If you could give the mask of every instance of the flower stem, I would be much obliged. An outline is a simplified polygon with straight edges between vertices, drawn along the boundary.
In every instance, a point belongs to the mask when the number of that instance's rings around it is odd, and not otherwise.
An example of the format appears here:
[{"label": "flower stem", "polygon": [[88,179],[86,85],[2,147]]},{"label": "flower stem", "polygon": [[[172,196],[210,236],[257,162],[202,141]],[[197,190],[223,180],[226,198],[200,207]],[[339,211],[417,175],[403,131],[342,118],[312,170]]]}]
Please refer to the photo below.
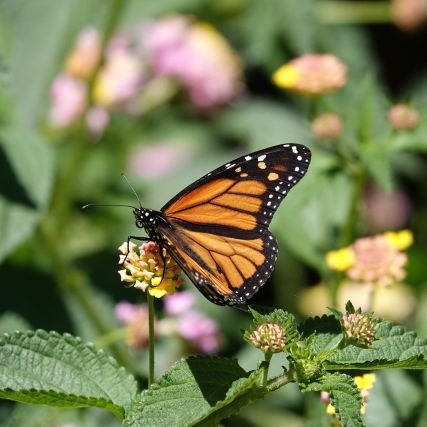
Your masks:
[{"label": "flower stem", "polygon": [[347,220],[342,229],[339,242],[339,247],[347,246],[355,237],[356,232],[359,224],[360,203],[363,193],[365,187],[366,179],[366,173],[362,170],[355,175],[354,180],[353,190],[350,203],[349,212]]},{"label": "flower stem", "polygon": [[388,23],[392,21],[392,9],[389,1],[360,1],[356,2],[352,1],[321,1],[316,3],[315,9],[315,13],[319,21],[324,24],[357,24]]},{"label": "flower stem", "polygon": [[265,358],[263,370],[263,387],[265,387],[267,386],[268,378],[268,374],[270,363],[272,357],[272,353],[268,352],[264,355]]},{"label": "flower stem", "polygon": [[365,310],[368,312],[372,312],[374,308],[375,299],[376,293],[377,287],[378,289],[378,284],[372,284],[374,285],[369,285],[371,286],[368,296],[369,296],[367,309]]},{"label": "flower stem", "polygon": [[155,315],[154,304],[154,297],[147,291],[148,315],[149,342],[148,340],[149,347],[149,365],[148,382],[148,386],[154,383],[155,358],[155,345],[154,322]]}]

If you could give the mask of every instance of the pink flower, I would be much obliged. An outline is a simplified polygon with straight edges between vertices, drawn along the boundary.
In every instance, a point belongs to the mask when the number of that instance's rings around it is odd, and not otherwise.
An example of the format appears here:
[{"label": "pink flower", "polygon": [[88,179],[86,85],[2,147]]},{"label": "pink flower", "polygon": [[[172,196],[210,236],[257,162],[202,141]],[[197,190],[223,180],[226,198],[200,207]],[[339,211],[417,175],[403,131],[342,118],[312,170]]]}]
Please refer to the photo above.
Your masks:
[{"label": "pink flower", "polygon": [[419,121],[419,112],[414,108],[406,104],[401,103],[395,105],[391,107],[388,113],[389,122],[394,129],[399,130],[411,130],[417,126]]},{"label": "pink flower", "polygon": [[128,168],[132,173],[138,177],[146,179],[156,179],[167,175],[173,172],[188,156],[188,148],[182,144],[177,144],[173,141],[165,141],[150,145],[139,146],[133,151],[129,157],[129,161]]},{"label": "pink flower", "polygon": [[[128,345],[134,348],[143,348],[147,346],[149,337],[148,324],[148,309],[146,305],[137,305],[124,301],[117,304],[115,310],[115,314],[119,321],[128,326],[127,337]],[[157,322],[155,322],[155,333],[157,333]]]},{"label": "pink flower", "polygon": [[106,109],[99,106],[94,106],[89,109],[86,114],[86,123],[88,128],[92,135],[96,137],[100,137],[103,133],[109,122],[110,118],[109,112]]},{"label": "pink flower", "polygon": [[165,311],[168,315],[175,316],[179,316],[184,314],[189,311],[194,304],[195,300],[194,294],[189,291],[184,291],[180,292],[176,292],[173,294],[166,296],[164,300],[164,305]]},{"label": "pink flower", "polygon": [[417,28],[426,20],[427,14],[427,4],[425,0],[392,0],[392,10],[393,20],[396,26],[403,30],[409,31],[413,30]]},{"label": "pink flower", "polygon": [[195,312],[189,312],[178,319],[178,330],[181,336],[190,342],[194,346],[196,350],[208,354],[215,353],[219,347],[219,333],[217,325],[213,320],[201,313]]},{"label": "pink flower", "polygon": [[292,60],[288,63],[280,67],[273,75],[273,80],[276,85],[282,88],[306,95],[319,95],[335,91],[343,87],[347,81],[347,67],[335,56],[331,54],[306,54]]},{"label": "pink flower", "polygon": [[312,131],[316,138],[321,140],[330,139],[334,139],[341,135],[343,125],[341,117],[334,113],[324,113],[319,115],[313,120],[312,125]]},{"label": "pink flower", "polygon": [[212,108],[229,102],[241,93],[243,87],[242,80],[243,69],[240,60],[228,43],[213,27],[205,23],[194,23],[189,18],[182,16],[175,16],[153,22],[143,31],[142,40],[142,47],[152,64],[155,73],[174,77],[184,85],[192,102],[200,108]]},{"label": "pink flower", "polygon": [[142,85],[144,75],[142,62],[131,52],[119,49],[114,51],[109,55],[105,64],[99,73],[94,85],[94,91],[93,95],[96,103],[102,106],[109,107],[129,101],[135,95]]},{"label": "pink flower", "polygon": [[94,71],[101,57],[101,42],[99,33],[95,28],[90,27],[83,30],[79,35],[72,52],[68,56],[65,63],[65,71],[75,77],[85,79],[89,78]]},{"label": "pink flower", "polygon": [[63,128],[72,124],[85,110],[87,106],[87,88],[85,83],[67,74],[59,74],[52,83],[50,94],[51,101],[52,103],[49,115],[50,122],[55,126],[59,128]]},{"label": "pink flower", "polygon": [[400,229],[406,225],[411,211],[411,202],[407,195],[401,191],[387,192],[380,188],[374,185],[370,185],[364,195],[364,214],[367,221],[370,226],[377,230]]},{"label": "pink flower", "polygon": [[122,301],[117,304],[115,308],[115,315],[116,317],[121,323],[128,324],[130,323],[138,312],[138,306],[129,302],[125,301]]},{"label": "pink flower", "polygon": [[392,246],[384,235],[376,235],[378,236],[360,238],[355,241],[351,247],[354,252],[355,256],[354,264],[346,271],[347,275],[351,280],[363,283],[369,285],[377,284],[387,286],[403,280],[406,275],[404,268],[407,262],[407,255]]}]

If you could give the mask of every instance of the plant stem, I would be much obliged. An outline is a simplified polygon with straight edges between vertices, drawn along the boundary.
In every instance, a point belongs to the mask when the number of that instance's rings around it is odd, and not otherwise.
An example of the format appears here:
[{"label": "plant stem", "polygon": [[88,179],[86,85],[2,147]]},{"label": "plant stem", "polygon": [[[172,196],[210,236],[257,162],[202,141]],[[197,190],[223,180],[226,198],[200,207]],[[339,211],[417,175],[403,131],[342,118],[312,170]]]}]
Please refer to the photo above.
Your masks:
[{"label": "plant stem", "polygon": [[315,13],[319,21],[324,24],[357,24],[388,23],[392,21],[392,9],[389,1],[366,1],[362,2],[346,1],[321,1],[316,3],[315,9]]},{"label": "plant stem", "polygon": [[366,311],[369,312],[374,311],[374,306],[376,293],[378,286],[378,284],[369,285],[371,286],[371,288],[369,292],[369,296],[368,305]]},{"label": "plant stem", "polygon": [[355,176],[352,194],[350,203],[349,212],[347,220],[342,229],[341,235],[338,243],[340,247],[346,246],[354,239],[359,221],[360,200],[362,196],[365,185],[366,179],[366,173],[361,170]]},{"label": "plant stem", "polygon": [[284,374],[272,379],[273,380],[269,381],[266,387],[269,393],[276,390],[293,381],[294,381],[294,378],[292,372],[288,372]]},{"label": "plant stem", "polygon": [[268,374],[270,363],[272,357],[272,353],[267,352],[264,356],[265,358],[263,370],[263,387],[266,387],[268,380]]},{"label": "plant stem", "polygon": [[149,365],[148,382],[148,386],[154,383],[155,358],[155,340],[154,321],[155,317],[154,302],[154,298],[147,290],[146,295],[147,295],[148,311],[148,319],[149,339],[148,344],[149,342]]}]

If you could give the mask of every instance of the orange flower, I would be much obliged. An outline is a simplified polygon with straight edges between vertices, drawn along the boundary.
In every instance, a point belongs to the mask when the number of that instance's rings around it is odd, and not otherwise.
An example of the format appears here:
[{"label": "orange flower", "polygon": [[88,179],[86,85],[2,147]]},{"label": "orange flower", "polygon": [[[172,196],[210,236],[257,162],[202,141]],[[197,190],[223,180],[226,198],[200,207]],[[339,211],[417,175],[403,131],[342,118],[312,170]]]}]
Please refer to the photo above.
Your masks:
[{"label": "orange flower", "polygon": [[331,54],[308,54],[292,60],[288,63],[280,67],[273,75],[273,82],[279,87],[308,95],[319,95],[338,90],[346,84],[347,78],[347,67],[335,56]]}]

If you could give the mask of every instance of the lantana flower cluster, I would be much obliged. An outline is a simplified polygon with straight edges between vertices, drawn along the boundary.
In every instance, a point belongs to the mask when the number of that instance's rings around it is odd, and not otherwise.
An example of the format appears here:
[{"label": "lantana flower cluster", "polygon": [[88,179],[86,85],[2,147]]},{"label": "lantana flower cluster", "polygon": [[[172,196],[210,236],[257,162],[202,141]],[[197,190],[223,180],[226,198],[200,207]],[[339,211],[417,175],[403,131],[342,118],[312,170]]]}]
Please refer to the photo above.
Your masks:
[{"label": "lantana flower cluster", "polygon": [[387,232],[383,234],[369,237],[358,238],[352,245],[326,253],[326,262],[329,267],[334,270],[344,272],[350,281],[356,282],[372,286],[377,285],[388,286],[402,281],[406,275],[405,267],[407,263],[407,256],[403,251],[409,247],[413,241],[412,233],[408,230],[404,230],[399,232]]},{"label": "lantana flower cluster", "polygon": [[119,263],[123,268],[119,270],[119,274],[122,281],[144,292],[146,291],[156,298],[161,298],[168,294],[172,294],[183,283],[183,279],[180,275],[181,270],[172,258],[167,254],[166,250],[154,242],[145,242],[139,247],[134,243],[130,241],[122,244],[119,248],[120,253]]},{"label": "lantana flower cluster", "polygon": [[346,84],[347,80],[347,68],[345,64],[338,59],[335,55],[329,54],[307,54],[293,59],[276,70],[273,75],[273,81],[278,87],[302,94],[307,95],[321,95],[338,90]]},{"label": "lantana flower cluster", "polygon": [[[155,320],[155,335],[157,339],[162,339],[175,337],[183,341],[188,353],[194,353],[213,354],[218,351],[220,344],[220,335],[217,323],[213,319],[198,311],[194,307],[195,299],[194,294],[189,291],[182,291],[164,297],[164,317]],[[115,314],[119,321],[128,327],[127,341],[130,346],[137,349],[143,349],[147,347],[148,343],[148,309],[146,304],[134,304],[126,301],[122,301],[115,307]]]},{"label": "lantana flower cluster", "polygon": [[262,315],[251,308],[251,311],[254,319],[248,330],[245,331],[244,336],[245,340],[251,345],[259,349],[265,353],[270,354],[281,352],[285,350],[286,346],[290,345],[295,341],[298,334],[296,330],[295,321],[293,316],[280,310],[275,310],[265,315]]},{"label": "lantana flower cluster", "polygon": [[362,312],[362,308],[355,309],[351,302],[346,303],[346,313],[341,316],[341,323],[345,340],[349,343],[355,344],[359,346],[367,348],[372,344],[375,338],[375,329],[376,321],[374,318],[373,313]]},{"label": "lantana flower cluster", "polygon": [[206,23],[198,22],[187,16],[177,15],[160,19],[141,25],[134,30],[115,34],[103,48],[100,35],[94,27],[84,29],[79,35],[72,50],[65,60],[63,70],[53,81],[51,89],[51,107],[48,120],[55,128],[66,128],[84,116],[89,129],[98,136],[103,132],[108,123],[111,110],[119,110],[135,115],[141,115],[148,109],[168,100],[181,88],[191,103],[197,108],[203,110],[215,109],[230,102],[242,93],[244,87],[243,80],[243,68],[240,59],[224,37],[212,26]]}]

